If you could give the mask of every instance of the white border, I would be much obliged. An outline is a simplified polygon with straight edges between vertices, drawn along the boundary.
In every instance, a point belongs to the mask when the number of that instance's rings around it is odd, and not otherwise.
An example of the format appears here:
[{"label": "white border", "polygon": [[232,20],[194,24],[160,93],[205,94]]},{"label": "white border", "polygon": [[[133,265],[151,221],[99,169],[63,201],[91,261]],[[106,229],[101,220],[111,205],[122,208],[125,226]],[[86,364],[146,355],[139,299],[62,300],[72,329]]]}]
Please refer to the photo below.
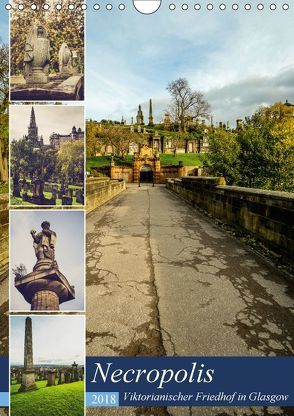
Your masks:
[{"label": "white border", "polygon": [[[14,104],[9,104],[9,150],[8,163],[9,167],[8,172],[9,176],[8,181],[9,207],[13,209],[18,208],[25,209],[23,208],[38,209],[50,208],[59,209],[77,209],[75,210],[85,209],[86,205],[86,171],[85,173],[86,165],[86,130],[85,109],[85,105],[81,104],[72,105],[68,105],[60,104],[62,105],[52,104],[42,104],[38,102],[34,103],[26,104],[22,104],[19,102]],[[11,157],[11,141],[12,143],[11,131],[12,121],[10,109],[12,107],[20,107],[29,106],[46,108],[44,107],[54,107],[56,108],[61,107],[65,108],[67,107],[71,108],[75,107],[79,107],[83,109],[83,113],[84,145],[84,173],[83,177],[84,197],[84,205],[35,205],[31,204],[23,205],[12,205],[11,202],[11,178],[11,165],[10,161]]]},{"label": "white border", "polygon": [[[9,283],[8,292],[9,296],[8,301],[8,314],[29,314],[33,316],[40,315],[40,313],[45,314],[50,314],[59,315],[71,313],[82,314],[86,314],[86,214],[85,210],[80,209],[68,210],[54,210],[50,209],[49,211],[44,209],[32,210],[25,209],[21,210],[17,209],[9,209],[9,268],[8,275]],[[34,211],[43,212],[56,212],[61,213],[65,215],[71,212],[82,212],[83,214],[84,230],[82,238],[83,238],[83,272],[82,276],[84,292],[83,301],[83,309],[79,309],[73,310],[74,309],[58,310],[48,310],[44,311],[38,310],[39,311],[23,310],[11,309],[11,295],[13,288],[16,290],[14,286],[14,278],[11,271],[12,266],[10,261],[11,245],[11,217],[13,212],[36,212]]]}]

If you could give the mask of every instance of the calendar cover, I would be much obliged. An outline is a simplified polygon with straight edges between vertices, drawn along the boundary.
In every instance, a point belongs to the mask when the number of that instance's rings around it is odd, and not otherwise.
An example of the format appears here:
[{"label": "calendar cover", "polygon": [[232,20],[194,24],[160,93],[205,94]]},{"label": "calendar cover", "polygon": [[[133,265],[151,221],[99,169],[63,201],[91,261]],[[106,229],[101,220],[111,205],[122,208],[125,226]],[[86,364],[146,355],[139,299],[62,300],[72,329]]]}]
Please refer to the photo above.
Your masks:
[{"label": "calendar cover", "polygon": [[8,416],[248,416],[294,416],[294,319],[293,241],[294,207],[294,90],[293,1],[179,2],[156,0],[111,1],[51,0],[13,0],[0,3],[0,168],[1,242],[0,265],[0,414]]}]

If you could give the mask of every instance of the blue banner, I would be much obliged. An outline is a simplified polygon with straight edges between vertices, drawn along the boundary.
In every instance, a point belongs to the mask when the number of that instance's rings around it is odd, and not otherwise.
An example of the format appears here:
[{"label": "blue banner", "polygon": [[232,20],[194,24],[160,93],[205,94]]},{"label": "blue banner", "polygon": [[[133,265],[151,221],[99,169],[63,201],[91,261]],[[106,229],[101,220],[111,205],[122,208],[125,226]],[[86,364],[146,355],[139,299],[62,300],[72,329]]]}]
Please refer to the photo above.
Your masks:
[{"label": "blue banner", "polygon": [[8,394],[9,386],[9,361],[7,356],[0,356],[0,407],[8,407],[9,403],[9,392]]},{"label": "blue banner", "polygon": [[294,367],[294,357],[86,357],[86,406],[250,406],[294,406],[294,385],[293,381]]}]

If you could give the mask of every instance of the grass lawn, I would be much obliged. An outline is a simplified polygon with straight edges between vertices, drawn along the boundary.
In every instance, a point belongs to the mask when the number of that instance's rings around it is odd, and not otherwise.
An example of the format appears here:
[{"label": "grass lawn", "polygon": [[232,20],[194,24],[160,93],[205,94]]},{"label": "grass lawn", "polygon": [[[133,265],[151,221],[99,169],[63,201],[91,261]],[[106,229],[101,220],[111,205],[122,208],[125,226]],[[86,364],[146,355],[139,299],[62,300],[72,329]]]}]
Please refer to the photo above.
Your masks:
[{"label": "grass lawn", "polygon": [[188,154],[182,153],[184,154],[176,154],[176,157],[172,154],[161,154],[160,156],[160,160],[162,165],[178,165],[179,161],[183,162],[184,167],[185,166],[196,166],[201,167],[203,162],[203,154],[195,153],[186,153]]},{"label": "grass lawn", "polygon": [[11,385],[11,416],[84,416],[84,382],[82,381],[48,387],[46,387],[47,381],[37,381],[38,390],[22,393],[18,393],[19,384],[15,384]]},{"label": "grass lawn", "polygon": [[[23,201],[22,198],[18,197],[12,197],[11,195],[10,201],[10,205],[29,206],[36,206],[36,205],[27,201]],[[82,187],[75,185],[69,185],[69,189],[70,188],[74,190],[80,190],[83,188]],[[44,195],[46,199],[51,199],[52,195],[52,193],[50,192],[44,192]],[[81,206],[81,204],[76,202],[76,198],[74,195],[73,200],[73,206]],[[60,199],[56,199],[56,205],[62,205],[62,200]],[[32,192],[28,192],[28,195],[32,196]],[[45,206],[47,205],[42,205]]]},{"label": "grass lawn", "polygon": [[[172,154],[160,154],[160,160],[162,165],[178,165],[179,161],[183,162],[184,166],[197,166],[201,167],[203,162],[203,154],[193,153],[187,154],[178,154],[175,156]],[[110,165],[111,157],[109,156],[98,156],[96,157],[87,158],[87,171],[91,172],[90,171],[91,167],[97,167],[108,166]],[[123,160],[119,158],[115,157],[114,160],[116,165],[128,165],[132,166],[133,160],[133,155],[127,155]]]}]

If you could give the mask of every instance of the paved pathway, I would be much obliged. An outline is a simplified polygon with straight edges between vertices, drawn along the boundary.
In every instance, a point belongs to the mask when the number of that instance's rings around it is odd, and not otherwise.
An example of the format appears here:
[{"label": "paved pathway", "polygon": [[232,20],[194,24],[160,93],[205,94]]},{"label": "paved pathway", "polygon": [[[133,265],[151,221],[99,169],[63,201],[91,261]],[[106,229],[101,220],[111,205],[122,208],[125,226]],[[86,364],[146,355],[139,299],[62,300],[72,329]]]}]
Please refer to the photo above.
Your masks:
[{"label": "paved pathway", "polygon": [[[294,284],[290,285],[282,275],[236,240],[215,227],[213,223],[163,187],[145,185],[140,188],[132,185],[122,194],[90,214],[87,221],[87,355],[288,355],[294,353]],[[159,409],[155,415],[231,415],[234,409],[169,409]],[[108,415],[140,415],[139,409],[115,410],[110,413],[108,408]],[[99,414],[105,414],[103,408]]]}]

